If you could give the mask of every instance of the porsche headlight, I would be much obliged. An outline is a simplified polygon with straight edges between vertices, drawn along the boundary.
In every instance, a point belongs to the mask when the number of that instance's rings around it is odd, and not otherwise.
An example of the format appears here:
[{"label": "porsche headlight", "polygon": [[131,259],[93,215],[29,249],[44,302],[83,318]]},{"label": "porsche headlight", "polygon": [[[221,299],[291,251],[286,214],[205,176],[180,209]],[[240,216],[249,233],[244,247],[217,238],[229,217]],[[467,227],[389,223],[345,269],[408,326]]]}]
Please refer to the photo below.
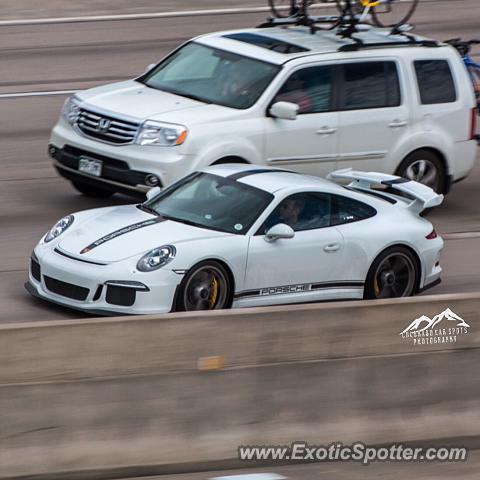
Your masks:
[{"label": "porsche headlight", "polygon": [[51,229],[44,238],[44,243],[48,243],[58,237],[68,229],[72,224],[74,220],[74,215],[68,215],[57,222]]},{"label": "porsche headlight", "polygon": [[66,120],[70,125],[74,125],[77,121],[80,110],[80,101],[75,95],[66,100],[62,110],[62,114]]},{"label": "porsche headlight", "polygon": [[177,146],[183,144],[187,135],[187,129],[183,126],[179,125],[162,123],[148,120],[144,123],[137,138],[137,143],[141,145],[156,146]]},{"label": "porsche headlight", "polygon": [[137,269],[142,272],[148,272],[156,270],[164,266],[168,263],[174,258],[176,254],[176,250],[174,246],[170,245],[166,245],[152,250],[146,254],[138,261],[137,265]]}]

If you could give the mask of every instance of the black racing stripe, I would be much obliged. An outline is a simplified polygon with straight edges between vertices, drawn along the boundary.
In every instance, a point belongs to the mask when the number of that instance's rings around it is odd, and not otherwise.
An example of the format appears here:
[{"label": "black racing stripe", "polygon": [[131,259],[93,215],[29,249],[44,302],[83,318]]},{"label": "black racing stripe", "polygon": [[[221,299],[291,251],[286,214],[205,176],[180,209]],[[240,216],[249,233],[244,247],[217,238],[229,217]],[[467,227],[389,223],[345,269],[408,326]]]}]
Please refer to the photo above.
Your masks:
[{"label": "black racing stripe", "polygon": [[86,247],[79,254],[84,254],[101,245],[120,236],[142,228],[146,227],[163,222],[165,219],[159,216],[145,221],[133,224],[115,231],[97,240]]},{"label": "black racing stripe", "polygon": [[[266,287],[256,290],[248,290],[236,293],[234,297],[235,299],[248,297],[261,296],[266,296],[288,294],[303,293],[316,290],[338,288],[364,288],[364,282],[360,281],[345,281],[343,282],[326,282],[309,284],[286,285],[270,287]],[[290,288],[298,288],[298,291],[280,291],[283,289],[288,289]],[[273,291],[277,289],[279,291],[272,293],[262,293],[262,290],[268,290]]]},{"label": "black racing stripe", "polygon": [[388,186],[392,186],[396,184],[400,184],[409,182],[412,180],[405,178],[397,178],[399,179],[390,180],[386,180],[381,182],[381,184]]},{"label": "black racing stripe", "polygon": [[284,173],[297,173],[290,170],[285,170],[275,169],[277,170],[269,169],[256,169],[254,170],[248,170],[235,173],[226,177],[233,180],[237,180],[251,175],[265,173],[277,173],[275,172]]},{"label": "black racing stripe", "polygon": [[55,247],[54,252],[67,258],[85,263],[102,266],[108,265],[107,264],[93,261],[85,259],[81,259],[73,256],[61,251],[57,248],[56,249]]},{"label": "black racing stripe", "polygon": [[312,284],[311,289],[312,290],[326,289],[333,288],[359,288],[364,286],[364,283],[360,281],[352,281],[348,282],[326,282],[322,283]]},{"label": "black racing stripe", "polygon": [[260,290],[249,290],[251,291],[246,291],[240,292],[234,295],[234,299],[241,298],[252,296],[259,296],[260,294]]}]

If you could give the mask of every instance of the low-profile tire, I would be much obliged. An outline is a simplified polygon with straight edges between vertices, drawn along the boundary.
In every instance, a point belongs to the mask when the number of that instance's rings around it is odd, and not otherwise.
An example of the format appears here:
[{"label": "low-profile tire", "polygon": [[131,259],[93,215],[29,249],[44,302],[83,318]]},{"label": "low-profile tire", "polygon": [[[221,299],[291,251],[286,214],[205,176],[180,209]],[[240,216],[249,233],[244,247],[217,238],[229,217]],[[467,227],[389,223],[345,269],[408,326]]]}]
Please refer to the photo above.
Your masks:
[{"label": "low-profile tire", "polygon": [[419,275],[418,267],[416,259],[413,254],[408,248],[401,246],[394,246],[383,251],[374,261],[371,266],[367,275],[364,292],[364,299],[394,298],[411,296],[417,291]]},{"label": "low-profile tire", "polygon": [[179,287],[176,297],[175,311],[187,311],[210,310],[226,309],[231,307],[233,296],[233,287],[230,275],[222,264],[213,260],[207,260],[199,263],[190,269],[186,274]]},{"label": "low-profile tire", "polygon": [[421,149],[411,153],[405,158],[397,169],[397,174],[405,178],[417,181],[432,188],[438,193],[445,193],[447,185],[447,174],[443,163],[436,154],[428,150]]},{"label": "low-profile tire", "polygon": [[87,196],[97,198],[108,198],[112,196],[114,192],[98,187],[93,186],[89,184],[78,181],[71,182],[75,189],[81,193]]}]

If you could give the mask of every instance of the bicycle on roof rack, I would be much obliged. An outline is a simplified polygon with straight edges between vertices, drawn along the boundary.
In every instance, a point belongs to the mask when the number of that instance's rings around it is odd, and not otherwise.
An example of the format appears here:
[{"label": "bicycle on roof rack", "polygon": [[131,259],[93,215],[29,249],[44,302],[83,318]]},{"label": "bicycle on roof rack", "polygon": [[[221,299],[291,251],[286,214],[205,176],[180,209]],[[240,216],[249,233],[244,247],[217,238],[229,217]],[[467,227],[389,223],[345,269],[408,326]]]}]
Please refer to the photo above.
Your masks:
[{"label": "bicycle on roof rack", "polygon": [[476,63],[471,56],[470,53],[472,45],[480,44],[480,39],[475,39],[464,41],[459,38],[455,38],[444,41],[454,47],[455,47],[461,56],[466,67],[473,85],[477,102],[477,113],[480,114],[480,64]]},{"label": "bicycle on roof rack", "polygon": [[404,2],[400,2],[400,0],[268,0],[273,16],[277,18],[284,18],[300,16],[307,17],[315,17],[325,12],[325,7],[329,4],[336,6],[338,12],[340,17],[348,16],[354,19],[358,22],[364,23],[367,18],[371,17],[373,24],[379,27],[397,27],[406,23],[411,17],[418,6],[419,0],[412,0]]}]

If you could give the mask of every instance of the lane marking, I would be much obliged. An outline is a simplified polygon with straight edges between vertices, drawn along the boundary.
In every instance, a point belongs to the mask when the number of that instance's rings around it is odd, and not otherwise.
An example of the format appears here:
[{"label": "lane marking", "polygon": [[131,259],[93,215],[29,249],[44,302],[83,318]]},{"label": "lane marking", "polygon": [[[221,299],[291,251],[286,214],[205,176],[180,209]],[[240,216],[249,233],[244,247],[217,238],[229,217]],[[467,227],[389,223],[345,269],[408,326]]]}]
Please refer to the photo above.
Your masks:
[{"label": "lane marking", "polygon": [[[238,14],[244,14],[264,12],[270,12],[270,7],[245,7],[241,8],[230,8],[180,11],[131,14],[103,15],[62,17],[50,18],[24,19],[17,19],[0,21],[0,26],[11,26],[40,25],[70,23],[99,22],[106,21],[141,20],[146,19],[169,18],[193,16],[225,15]],[[316,8],[332,8],[332,4],[327,4],[323,5],[317,5]],[[426,3],[441,2],[445,0],[422,0]],[[403,3],[408,3],[413,0],[398,0]]]},{"label": "lane marking", "polygon": [[0,99],[13,98],[35,97],[46,96],[65,95],[69,95],[77,92],[82,90],[60,90],[56,91],[40,91],[32,92],[14,93],[10,93],[0,94]]},{"label": "lane marking", "polygon": [[281,476],[276,474],[268,473],[263,473],[261,474],[248,474],[229,476],[215,477],[209,480],[287,480],[287,477]]},{"label": "lane marking", "polygon": [[180,11],[151,13],[129,14],[107,15],[81,16],[53,18],[28,19],[22,20],[23,19],[6,20],[0,21],[0,26],[44,25],[49,24],[74,23],[115,21],[166,18],[186,17],[193,16],[226,15],[233,14],[243,14],[263,12],[270,12],[270,7],[248,7],[246,8],[232,8]]},{"label": "lane marking", "polygon": [[443,239],[448,240],[456,240],[469,239],[473,239],[480,238],[480,232],[459,232],[455,233],[452,233],[441,235]]}]

